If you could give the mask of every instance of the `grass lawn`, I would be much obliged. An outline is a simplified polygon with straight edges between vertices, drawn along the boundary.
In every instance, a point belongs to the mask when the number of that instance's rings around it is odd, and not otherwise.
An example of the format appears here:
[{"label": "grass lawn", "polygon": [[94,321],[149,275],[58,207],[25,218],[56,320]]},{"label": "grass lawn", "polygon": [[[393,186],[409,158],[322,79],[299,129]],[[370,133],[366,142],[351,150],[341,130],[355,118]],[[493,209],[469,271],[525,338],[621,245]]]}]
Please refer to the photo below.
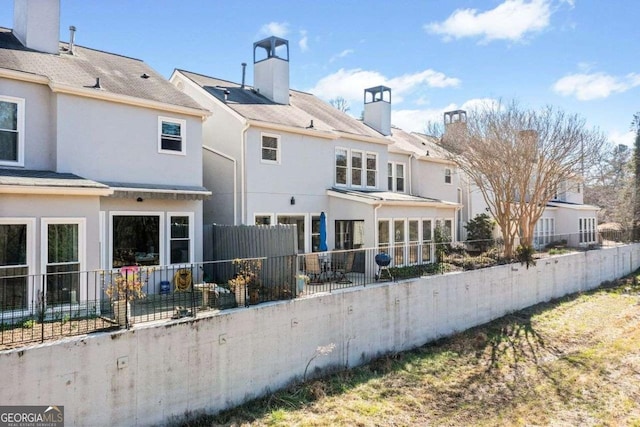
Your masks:
[{"label": "grass lawn", "polygon": [[592,426],[640,426],[640,286],[633,276],[585,294],[578,294],[548,303],[540,304],[446,339],[431,343],[412,351],[388,356],[361,367],[297,385],[237,408],[212,416],[202,416],[182,425],[187,426],[249,425],[256,426],[413,426],[417,425],[478,426],[515,425]]}]

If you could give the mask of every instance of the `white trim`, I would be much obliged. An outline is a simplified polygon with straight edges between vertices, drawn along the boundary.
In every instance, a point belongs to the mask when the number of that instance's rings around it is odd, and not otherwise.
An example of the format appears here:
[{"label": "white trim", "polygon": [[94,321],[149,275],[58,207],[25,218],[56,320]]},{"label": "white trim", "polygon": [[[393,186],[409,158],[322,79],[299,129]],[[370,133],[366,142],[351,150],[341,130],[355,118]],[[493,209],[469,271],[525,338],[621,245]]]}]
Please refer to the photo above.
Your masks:
[{"label": "white trim", "polygon": [[70,303],[75,304],[87,300],[87,296],[86,275],[80,273],[86,271],[86,218],[82,217],[41,217],[41,227],[40,244],[41,251],[40,256],[41,274],[45,276],[42,291],[46,292],[45,286],[46,282],[48,259],[48,226],[56,224],[74,224],[78,226],[78,257],[79,291],[79,295],[76,296],[77,300]]},{"label": "white trim", "polygon": [[188,217],[189,221],[189,259],[188,264],[195,262],[195,214],[192,212],[167,212],[166,215],[166,235],[167,261],[167,265],[186,264],[184,263],[171,264],[171,243],[172,239],[171,232],[171,221],[172,217]]},{"label": "white trim", "polygon": [[0,194],[34,194],[53,195],[76,196],[108,196],[113,194],[114,190],[110,188],[74,187],[56,186],[41,186],[19,185],[4,185],[0,184]]},{"label": "white trim", "polygon": [[106,212],[101,210],[99,213],[99,243],[100,269],[106,269],[107,263],[107,251],[108,241],[107,235]]},{"label": "white trim", "polygon": [[[407,164],[404,162],[392,161],[388,161],[387,172],[387,188],[388,186],[388,179],[391,178],[392,182],[392,187],[387,190],[389,191],[406,194],[407,182]],[[399,165],[403,167],[403,180],[404,188],[401,192],[397,190],[397,178],[396,172]],[[392,169],[391,172],[391,176],[388,175],[388,168],[390,164]]]},{"label": "white trim", "polygon": [[[365,187],[369,189],[375,189],[379,188],[379,172],[380,174],[379,167],[380,169],[379,160],[380,155],[376,152],[372,152],[368,151],[365,152],[364,161],[365,161],[364,166],[364,171]],[[375,181],[373,186],[368,185],[368,174],[370,170],[368,168],[368,157],[371,153],[375,158],[375,167],[374,171],[375,175],[374,181]]]},{"label": "white trim", "polygon": [[159,257],[158,261],[158,265],[166,265],[165,260],[166,245],[165,244],[165,228],[164,224],[165,212],[159,211],[110,211],[109,214],[108,235],[109,247],[107,255],[107,263],[108,269],[113,269],[113,233],[114,229],[113,224],[113,216],[157,216],[159,219],[159,233],[158,240],[160,247],[158,250]]},{"label": "white trim", "polygon": [[[351,181],[350,186],[354,188],[366,188],[366,155],[365,151],[356,149],[350,149],[349,152],[349,161],[348,161],[350,173],[348,175]],[[360,184],[354,184],[353,179],[353,174],[355,170],[353,163],[354,154],[359,154],[360,156],[361,165],[359,169],[360,173]]]},{"label": "white trim", "polygon": [[[260,162],[264,164],[268,164],[272,165],[281,164],[281,136],[276,134],[261,132],[260,135]],[[267,148],[268,150],[276,152],[276,160],[264,159],[263,155],[264,145],[264,137],[270,138],[274,138],[276,141],[276,149],[274,150],[271,148]]]},{"label": "white trim", "polygon": [[275,218],[273,213],[254,213],[253,215],[252,224],[255,225],[256,225],[255,221],[256,217],[260,216],[261,217],[269,217],[269,225],[275,225]]},{"label": "white trim", "polygon": [[[452,185],[453,183],[453,178],[452,180],[453,172],[451,168],[444,168],[444,183],[447,185]],[[449,182],[447,182],[447,178],[449,178]]]},{"label": "white trim", "polygon": [[[35,287],[30,285],[30,277],[36,274],[36,252],[37,248],[36,241],[36,219],[32,217],[27,218],[0,218],[0,225],[25,225],[27,234],[26,245],[26,260],[27,273],[26,296],[27,300],[23,306],[26,307],[11,312],[18,313],[23,312],[27,315],[33,308],[29,302],[35,301],[35,296],[31,294]],[[15,268],[20,266],[11,266]]]},{"label": "white trim", "polygon": [[[158,116],[158,153],[164,154],[179,155],[186,155],[187,136],[186,125],[186,120],[162,116]],[[180,127],[180,141],[181,145],[179,150],[162,149],[162,126],[163,122],[174,124],[178,124]]]},{"label": "white trim", "polygon": [[0,165],[5,166],[15,166],[24,167],[25,158],[25,116],[26,112],[25,105],[25,99],[15,97],[0,95],[0,101],[16,104],[17,108],[17,121],[16,125],[17,127],[16,131],[18,135],[17,144],[17,161],[1,160],[0,158]]}]

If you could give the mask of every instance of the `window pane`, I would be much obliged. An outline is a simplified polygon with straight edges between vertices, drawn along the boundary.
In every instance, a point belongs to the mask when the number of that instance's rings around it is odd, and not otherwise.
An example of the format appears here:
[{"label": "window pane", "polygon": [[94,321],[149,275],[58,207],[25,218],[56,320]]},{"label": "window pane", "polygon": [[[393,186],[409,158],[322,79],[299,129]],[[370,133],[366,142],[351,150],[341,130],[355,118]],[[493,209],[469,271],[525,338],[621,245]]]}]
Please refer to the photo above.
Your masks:
[{"label": "window pane", "polygon": [[388,180],[388,189],[389,191],[393,191],[393,178],[394,180],[393,173],[393,165],[392,163],[388,163],[388,168],[387,172]]},{"label": "window pane", "polygon": [[404,178],[397,178],[396,189],[397,192],[404,192]]},{"label": "window pane", "polygon": [[186,263],[190,262],[189,255],[189,240],[172,240],[170,250],[170,264],[182,263]]},{"label": "window pane", "polygon": [[433,240],[432,239],[431,220],[424,220],[423,223],[422,235],[423,237],[422,239],[424,242]]},{"label": "window pane", "polygon": [[409,221],[409,241],[412,242],[418,242],[419,240],[419,233],[418,228],[419,230],[419,225],[418,221],[417,221],[411,220],[413,221]]},{"label": "window pane", "polygon": [[15,103],[4,101],[0,101],[0,129],[5,130],[17,130],[18,107],[19,106]]},{"label": "window pane", "polygon": [[24,224],[4,224],[0,226],[0,266],[26,265],[27,245],[27,226]]},{"label": "window pane", "polygon": [[264,136],[262,138],[262,144],[263,148],[266,148],[277,149],[278,145],[278,139],[274,137]]},{"label": "window pane", "polygon": [[113,216],[113,267],[117,268],[130,265],[159,265],[159,250],[160,218],[157,216]]},{"label": "window pane", "polygon": [[178,139],[171,137],[167,137],[163,136],[161,139],[161,149],[163,150],[178,151],[178,152],[182,151],[182,140],[178,138]]},{"label": "window pane", "polygon": [[77,303],[79,294],[79,264],[75,263],[74,264],[54,265],[47,266],[46,289],[46,299],[48,304]]},{"label": "window pane", "polygon": [[189,238],[189,217],[185,216],[172,216],[171,219],[171,238]]},{"label": "window pane", "polygon": [[255,224],[258,225],[269,225],[271,224],[271,220],[270,216],[256,216],[255,219]]},{"label": "window pane", "polygon": [[181,136],[181,126],[179,123],[167,122],[163,121],[162,124],[162,134],[170,136],[179,137]]},{"label": "window pane", "polygon": [[78,261],[78,224],[48,224],[48,263],[65,263]]},{"label": "window pane", "polygon": [[404,243],[405,239],[404,220],[396,220],[398,221],[394,221],[394,242],[399,243]]},{"label": "window pane", "polygon": [[362,153],[360,153],[354,152],[352,155],[352,168],[356,168],[361,169],[362,167]]},{"label": "window pane", "polygon": [[375,171],[367,171],[367,186],[371,187],[375,187],[376,185],[376,175]]},{"label": "window pane", "polygon": [[6,131],[0,130],[0,160],[14,161],[18,160],[18,132]]},{"label": "window pane", "polygon": [[377,169],[377,156],[374,154],[367,154],[367,169],[369,170],[376,171]]},{"label": "window pane", "polygon": [[336,157],[335,161],[336,167],[336,184],[346,185],[347,181],[347,154],[346,150],[336,150]]},{"label": "window pane", "polygon": [[7,268],[0,268],[0,310],[19,309],[27,307],[28,297],[27,291],[28,267],[11,267]]},{"label": "window pane", "polygon": [[389,221],[379,221],[378,224],[378,239],[379,245],[387,245],[389,242]]},{"label": "window pane", "polygon": [[353,169],[352,172],[352,185],[355,186],[361,186],[362,184],[362,171],[359,169]]},{"label": "window pane", "polygon": [[277,161],[277,151],[270,149],[266,148],[262,148],[262,159],[264,160],[273,161]]}]

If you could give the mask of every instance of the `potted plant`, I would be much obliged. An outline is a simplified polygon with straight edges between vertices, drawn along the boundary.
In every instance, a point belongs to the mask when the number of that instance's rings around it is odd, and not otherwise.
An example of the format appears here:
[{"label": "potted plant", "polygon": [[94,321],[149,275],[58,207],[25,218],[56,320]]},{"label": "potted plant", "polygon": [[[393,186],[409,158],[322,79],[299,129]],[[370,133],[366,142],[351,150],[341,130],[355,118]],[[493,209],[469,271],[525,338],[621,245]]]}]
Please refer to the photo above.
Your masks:
[{"label": "potted plant", "polygon": [[249,300],[251,304],[255,304],[259,303],[261,285],[258,274],[261,269],[261,264],[260,260],[247,260],[235,259],[233,263],[238,269],[236,276],[228,281],[229,287],[236,297],[237,306],[248,306],[247,296],[249,296]]},{"label": "potted plant", "polygon": [[146,295],[143,290],[144,283],[140,278],[138,266],[131,266],[129,267],[122,267],[113,277],[113,282],[108,285],[105,290],[105,294],[111,299],[115,319],[118,325],[123,326],[127,326],[127,314],[129,314],[129,325],[131,322],[131,307],[130,302],[136,299],[142,298]]}]

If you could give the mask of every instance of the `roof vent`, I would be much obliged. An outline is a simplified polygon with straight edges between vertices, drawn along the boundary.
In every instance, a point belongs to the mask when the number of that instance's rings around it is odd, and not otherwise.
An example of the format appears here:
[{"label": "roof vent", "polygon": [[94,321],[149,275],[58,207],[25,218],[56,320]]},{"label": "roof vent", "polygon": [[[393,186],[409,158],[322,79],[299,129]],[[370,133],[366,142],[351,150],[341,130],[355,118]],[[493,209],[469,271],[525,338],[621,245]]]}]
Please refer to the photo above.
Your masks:
[{"label": "roof vent", "polygon": [[224,90],[224,99],[226,103],[228,101],[228,97],[230,93],[230,91],[228,90]]},{"label": "roof vent", "polygon": [[68,50],[69,48],[69,54],[74,55],[75,36],[76,28],[76,27],[72,25],[72,26],[69,27],[70,34],[69,45]]},{"label": "roof vent", "polygon": [[92,87],[92,88],[97,89],[102,89],[100,82],[100,78],[98,77],[96,78],[96,82]]},{"label": "roof vent", "polygon": [[140,77],[144,79],[148,79],[150,76],[148,74],[144,73],[140,76]]},{"label": "roof vent", "polygon": [[248,64],[244,63],[241,63],[242,69],[242,81],[241,88],[244,89],[245,85],[246,66]]}]

